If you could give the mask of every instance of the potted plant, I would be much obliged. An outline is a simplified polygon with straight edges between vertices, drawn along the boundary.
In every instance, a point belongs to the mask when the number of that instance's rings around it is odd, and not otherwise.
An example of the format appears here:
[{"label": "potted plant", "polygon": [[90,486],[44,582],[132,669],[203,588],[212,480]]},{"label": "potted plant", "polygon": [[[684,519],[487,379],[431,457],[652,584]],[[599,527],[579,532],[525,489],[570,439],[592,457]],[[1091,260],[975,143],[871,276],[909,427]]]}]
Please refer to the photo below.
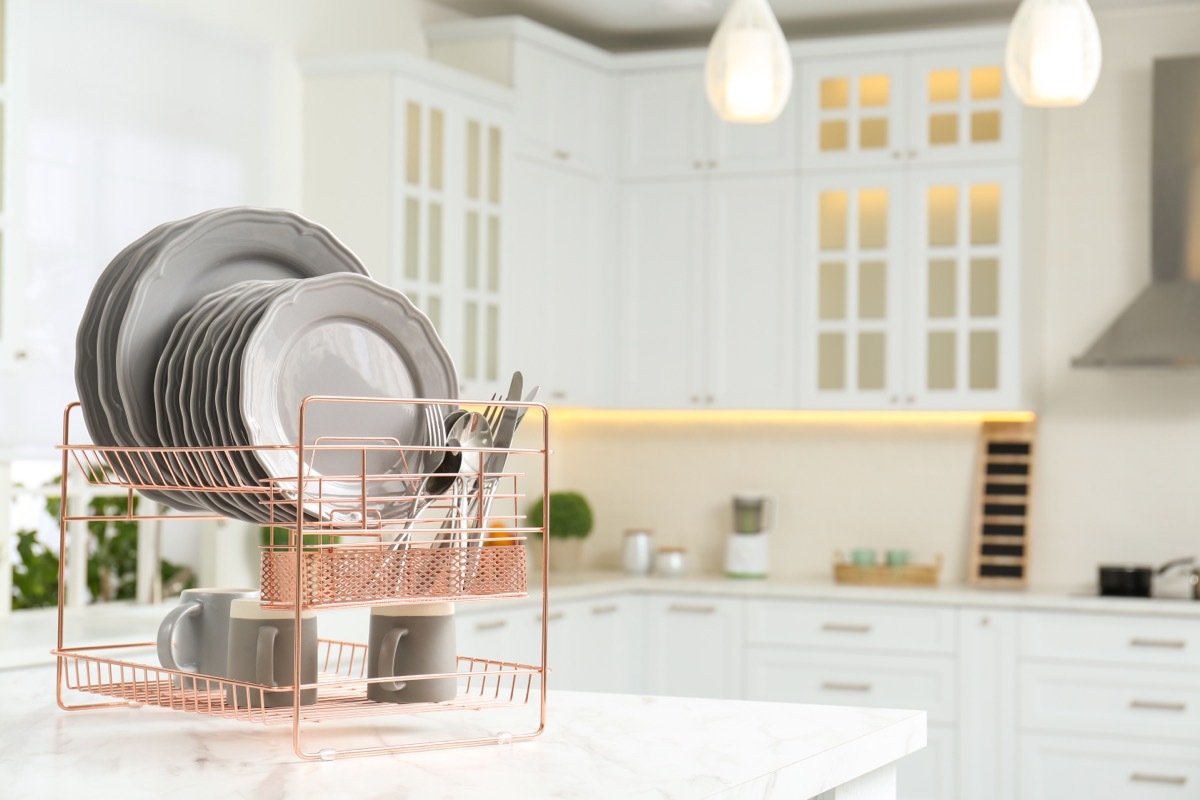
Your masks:
[{"label": "potted plant", "polygon": [[[583,541],[592,531],[594,519],[591,507],[583,495],[573,491],[550,492],[549,499],[549,516],[547,524],[547,531],[551,539],[551,570],[573,570],[579,567]],[[529,508],[526,515],[527,524],[531,527],[541,527],[545,513],[545,498],[539,498]],[[534,553],[541,551],[539,546]],[[536,546],[540,542],[532,542]]]}]

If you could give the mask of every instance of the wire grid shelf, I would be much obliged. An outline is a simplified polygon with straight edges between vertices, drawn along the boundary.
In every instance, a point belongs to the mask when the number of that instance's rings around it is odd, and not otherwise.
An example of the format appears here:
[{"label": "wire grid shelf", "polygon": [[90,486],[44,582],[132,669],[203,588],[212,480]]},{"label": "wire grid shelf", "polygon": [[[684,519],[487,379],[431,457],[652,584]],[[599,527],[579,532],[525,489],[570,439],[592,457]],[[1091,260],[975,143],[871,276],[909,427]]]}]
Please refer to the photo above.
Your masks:
[{"label": "wire grid shelf", "polygon": [[[64,689],[120,700],[133,705],[151,706],[246,722],[268,724],[292,724],[294,686],[272,687],[169,669],[116,656],[118,649],[154,648],[154,642],[120,646],[68,648],[52,651],[61,660]],[[301,691],[316,688],[317,702],[299,707],[302,718],[307,721],[501,707],[527,704],[541,670],[534,666],[461,656],[456,671],[460,693],[452,700],[434,703],[378,703],[367,700],[367,684],[388,680],[430,680],[447,676],[434,674],[366,679],[366,644],[320,639],[318,661],[321,670],[316,684],[300,686]]]}]

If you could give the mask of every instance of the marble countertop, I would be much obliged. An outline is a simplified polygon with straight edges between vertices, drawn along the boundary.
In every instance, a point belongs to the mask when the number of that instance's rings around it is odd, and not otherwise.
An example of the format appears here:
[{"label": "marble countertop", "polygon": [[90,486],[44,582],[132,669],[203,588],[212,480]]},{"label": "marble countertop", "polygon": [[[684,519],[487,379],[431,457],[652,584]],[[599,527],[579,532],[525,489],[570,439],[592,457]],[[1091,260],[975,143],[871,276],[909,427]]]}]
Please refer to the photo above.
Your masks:
[{"label": "marble countertop", "polygon": [[[812,797],[892,763],[926,745],[926,714],[919,711],[843,708],[772,703],[559,692],[550,692],[546,733],[530,742],[316,762],[299,761],[292,751],[290,725],[269,727],[154,708],[128,708],[63,712],[54,703],[54,669],[41,667],[8,671],[0,687],[5,723],[0,729],[0,751],[5,797],[121,796],[183,798],[387,797],[392,798],[597,798]],[[367,723],[380,741],[398,727],[426,724],[454,725],[451,713],[371,718]],[[497,715],[495,725],[504,725],[504,710],[467,712],[477,721]]]},{"label": "marble countertop", "polygon": [[[933,587],[884,587],[837,584],[829,580],[769,579],[733,579],[717,575],[703,575],[683,578],[631,577],[612,571],[551,572],[551,601],[564,601],[620,592],[865,602],[1105,613],[1200,618],[1200,602],[1176,597],[1135,598],[1101,597],[1080,587],[1031,587],[1023,589],[988,589],[965,585],[944,585]],[[541,588],[539,573],[530,577],[530,599],[502,601],[506,603],[541,602],[532,595]],[[472,609],[489,607],[490,603],[460,604],[460,613],[470,613]]]}]

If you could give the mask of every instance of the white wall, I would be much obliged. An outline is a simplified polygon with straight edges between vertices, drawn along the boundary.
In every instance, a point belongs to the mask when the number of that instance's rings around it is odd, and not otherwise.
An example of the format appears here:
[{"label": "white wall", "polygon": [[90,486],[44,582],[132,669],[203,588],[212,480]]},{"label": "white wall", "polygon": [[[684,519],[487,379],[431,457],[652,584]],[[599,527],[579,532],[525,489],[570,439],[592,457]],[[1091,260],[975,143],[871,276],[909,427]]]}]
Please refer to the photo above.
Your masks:
[{"label": "white wall", "polygon": [[[1078,371],[1068,366],[1149,279],[1149,199],[1150,65],[1155,56],[1200,53],[1200,8],[1194,5],[1101,15],[1105,65],[1096,92],[1084,107],[1043,113],[1046,174],[1042,203],[1029,202],[1025,228],[1034,246],[1026,264],[1026,351],[1041,423],[1040,459],[1037,468],[1031,575],[1034,584],[1082,586],[1092,582],[1099,561],[1160,562],[1182,554],[1200,554],[1200,376],[1194,372]],[[772,572],[782,576],[828,576],[832,550],[857,546],[909,547],[922,559],[939,552],[947,558],[946,581],[964,578],[976,433],[973,426],[849,428],[845,426],[674,425],[664,428],[569,421],[557,431],[558,486],[585,490],[595,501],[599,528],[586,546],[585,559],[595,565],[617,566],[622,528],[640,526],[655,528],[660,544],[686,544],[699,570],[716,571],[732,493],[742,489],[765,489],[780,496],[778,533],[773,546]]]}]

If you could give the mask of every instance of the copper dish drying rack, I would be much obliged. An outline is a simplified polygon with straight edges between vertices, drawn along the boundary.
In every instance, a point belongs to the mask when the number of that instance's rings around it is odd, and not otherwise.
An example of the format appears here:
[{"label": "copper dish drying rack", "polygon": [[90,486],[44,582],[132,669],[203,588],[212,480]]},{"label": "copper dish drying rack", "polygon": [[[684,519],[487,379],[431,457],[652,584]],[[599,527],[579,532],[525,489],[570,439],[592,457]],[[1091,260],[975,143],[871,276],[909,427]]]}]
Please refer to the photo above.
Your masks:
[{"label": "copper dish drying rack", "polygon": [[[68,525],[83,522],[221,519],[213,514],[134,514],[133,496],[138,491],[209,493],[253,499],[263,510],[262,526],[288,530],[287,543],[261,547],[262,605],[296,611],[297,627],[304,611],[392,604],[527,597],[526,541],[530,534],[544,534],[549,508],[538,526],[529,527],[518,508],[524,482],[548,496],[548,412],[542,404],[501,401],[490,404],[540,413],[540,428],[533,446],[460,448],[402,445],[394,439],[329,437],[306,439],[306,421],[333,405],[360,404],[364,410],[422,414],[424,406],[458,407],[462,401],[403,398],[308,397],[299,407],[297,445],[273,446],[158,448],[107,447],[73,442],[71,430],[81,404],[67,405],[63,424],[60,545],[57,657],[57,701],[65,711],[147,705],[247,722],[291,725],[293,750],[300,759],[313,760],[530,740],[545,730],[549,539],[542,535],[540,664],[530,664],[459,655],[457,669],[458,695],[449,702],[404,704],[372,702],[366,696],[370,682],[444,679],[451,674],[367,678],[365,644],[319,638],[319,676],[315,684],[301,681],[301,636],[296,635],[293,685],[272,687],[164,668],[158,663],[153,642],[71,648],[63,639]],[[386,743],[388,731],[376,724],[362,733],[371,744],[338,742],[338,746],[312,747],[310,723],[419,714],[528,706],[536,697],[538,714],[525,731],[414,739],[410,725],[397,740]],[[426,452],[441,449],[472,454],[480,468],[419,509],[413,498],[427,474],[411,468]],[[69,474],[74,465],[87,483],[127,493],[129,514],[121,517],[71,515],[68,502]],[[242,478],[245,460],[266,449],[295,462],[297,475],[252,483]],[[505,454],[503,469],[486,473],[487,455]],[[100,702],[71,702],[70,692],[109,698]],[[302,692],[316,688],[318,701],[302,706]],[[336,463],[340,468],[332,474],[316,467]],[[394,468],[376,471],[381,462]]]}]

